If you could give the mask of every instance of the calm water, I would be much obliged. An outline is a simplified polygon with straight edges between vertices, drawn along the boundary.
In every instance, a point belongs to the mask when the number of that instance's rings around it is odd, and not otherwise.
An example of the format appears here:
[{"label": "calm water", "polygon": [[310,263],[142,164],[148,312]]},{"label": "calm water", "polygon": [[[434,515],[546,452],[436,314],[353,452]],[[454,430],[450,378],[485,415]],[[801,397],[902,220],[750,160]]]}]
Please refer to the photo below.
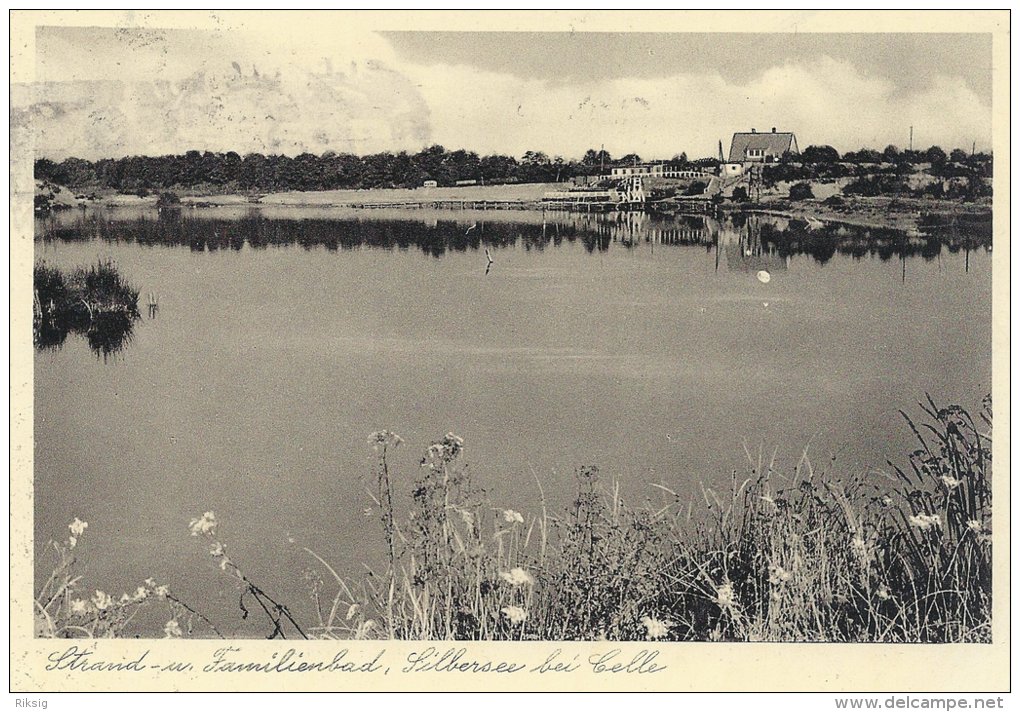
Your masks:
[{"label": "calm water", "polygon": [[[371,212],[211,209],[166,215],[123,211],[63,214],[37,222],[36,258],[67,268],[111,257],[140,292],[158,294],[157,317],[142,316],[120,350],[96,349],[81,335],[58,336],[35,356],[35,528],[40,574],[49,574],[48,539],[67,536],[66,524],[77,515],[90,523],[81,552],[87,590],[130,591],[150,576],[171,586],[226,630],[237,635],[265,635],[266,628],[239,620],[236,589],[187,530],[189,519],[213,509],[233,559],[302,618],[312,612],[304,571],[322,568],[301,547],[313,549],[340,571],[356,574],[380,550],[381,535],[368,493],[373,457],[365,438],[375,429],[390,428],[406,439],[394,462],[408,484],[425,446],[450,430],[465,438],[470,470],[497,506],[537,513],[539,480],[553,509],[570,500],[575,467],[594,463],[622,480],[631,500],[659,499],[652,482],[693,494],[701,483],[722,485],[747,462],[743,447],[777,449],[779,467],[794,465],[805,446],[816,463],[835,461],[837,469],[878,468],[908,452],[910,440],[896,413],[929,393],[974,408],[991,387],[991,259],[989,239],[952,233],[944,240],[873,231],[821,229],[761,218],[721,223],[714,220],[505,212]],[[495,261],[486,275],[486,247]]]}]

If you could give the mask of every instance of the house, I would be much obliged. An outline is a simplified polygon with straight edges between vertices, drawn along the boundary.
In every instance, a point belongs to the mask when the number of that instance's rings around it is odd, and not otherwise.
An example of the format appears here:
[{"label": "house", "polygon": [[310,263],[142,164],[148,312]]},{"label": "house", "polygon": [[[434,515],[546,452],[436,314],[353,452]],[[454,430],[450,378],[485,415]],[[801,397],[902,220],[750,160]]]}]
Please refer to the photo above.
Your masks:
[{"label": "house", "polygon": [[438,182],[435,180],[425,180],[422,185],[423,188],[434,188],[438,187]]},{"label": "house", "polygon": [[786,153],[799,154],[796,138],[792,132],[777,132],[776,128],[772,128],[771,133],[757,133],[754,128],[749,132],[738,132],[733,134],[727,165],[755,163],[766,163],[777,162]]}]

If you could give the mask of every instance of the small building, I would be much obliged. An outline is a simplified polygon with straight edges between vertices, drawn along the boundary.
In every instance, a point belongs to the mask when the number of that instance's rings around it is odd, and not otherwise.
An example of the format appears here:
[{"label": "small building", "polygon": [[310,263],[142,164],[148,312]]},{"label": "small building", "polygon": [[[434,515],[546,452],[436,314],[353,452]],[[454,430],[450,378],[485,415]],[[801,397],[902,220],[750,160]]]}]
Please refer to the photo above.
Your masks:
[{"label": "small building", "polygon": [[[773,127],[769,133],[759,133],[753,128],[750,132],[738,132],[733,134],[727,165],[734,164],[763,163],[777,162],[786,154],[799,154],[796,138],[792,132],[779,132]],[[738,175],[724,170],[724,174]]]},{"label": "small building", "polygon": [[422,185],[423,188],[434,188],[438,187],[438,182],[435,180],[425,180]]},{"label": "small building", "polygon": [[456,186],[473,186],[478,184],[478,181],[475,179],[469,179],[465,180],[457,180],[455,183]]},{"label": "small building", "polygon": [[675,178],[687,179],[704,177],[705,172],[697,168],[680,169],[662,163],[652,164],[645,163],[632,166],[613,167],[610,174],[614,178],[627,178],[635,176],[648,177]]}]

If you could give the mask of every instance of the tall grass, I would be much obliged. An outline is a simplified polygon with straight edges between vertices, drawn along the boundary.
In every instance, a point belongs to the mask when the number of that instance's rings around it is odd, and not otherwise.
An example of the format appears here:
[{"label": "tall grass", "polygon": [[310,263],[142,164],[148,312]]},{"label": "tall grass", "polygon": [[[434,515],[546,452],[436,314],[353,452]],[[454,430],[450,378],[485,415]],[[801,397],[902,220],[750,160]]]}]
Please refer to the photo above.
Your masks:
[{"label": "tall grass", "polygon": [[[312,585],[317,620],[296,622],[287,609],[254,584],[227,555],[211,512],[191,522],[191,534],[209,539],[211,556],[240,584],[243,596],[261,605],[275,637],[495,640],[643,640],[914,642],[987,642],[991,640],[991,401],[988,397],[977,421],[958,406],[939,408],[930,398],[921,407],[926,419],[921,424],[902,414],[918,443],[902,466],[891,464],[889,472],[846,475],[816,470],[805,455],[791,472],[780,472],[763,451],[748,454],[748,476],[733,477],[726,492],[703,488],[694,502],[660,485],[661,505],[632,508],[622,499],[618,482],[605,480],[593,466],[578,470],[576,499],[561,512],[548,512],[543,498],[540,511],[528,515],[488,504],[472,483],[463,459],[464,441],[451,433],[429,446],[413,480],[410,511],[402,515],[395,506],[391,474],[390,453],[403,442],[391,431],[374,432],[368,441],[376,450],[375,496],[385,548],[385,568],[356,583],[307,550],[331,576],[336,592],[329,596],[321,578]],[[72,574],[72,542],[56,546],[62,561],[37,598],[37,618],[45,635],[122,634],[128,613],[76,596],[81,580]],[[193,621],[199,614],[173,597],[168,634],[180,632],[178,617]],[[121,600],[128,607],[169,591],[143,588]],[[209,626],[188,627],[195,634],[208,634]]]}]

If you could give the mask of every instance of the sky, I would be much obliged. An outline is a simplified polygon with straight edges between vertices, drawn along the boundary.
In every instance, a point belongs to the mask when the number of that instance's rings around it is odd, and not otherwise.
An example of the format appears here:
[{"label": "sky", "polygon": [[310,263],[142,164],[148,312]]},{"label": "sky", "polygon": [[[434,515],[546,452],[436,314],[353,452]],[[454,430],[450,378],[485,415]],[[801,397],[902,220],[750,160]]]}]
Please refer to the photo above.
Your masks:
[{"label": "sky", "polygon": [[735,131],[794,131],[800,145],[829,144],[843,152],[864,147],[907,146],[912,125],[915,145],[988,149],[991,142],[991,35],[969,34],[836,34],[512,32],[361,32],[340,37],[310,22],[303,26],[190,30],[87,27],[39,27],[36,33],[36,82],[12,87],[12,124],[34,135],[37,155],[53,158],[179,153],[190,149],[263,153],[415,151],[430,145],[520,156],[529,149],[574,159],[602,145],[613,155],[636,153],[647,159],[715,155]]}]

